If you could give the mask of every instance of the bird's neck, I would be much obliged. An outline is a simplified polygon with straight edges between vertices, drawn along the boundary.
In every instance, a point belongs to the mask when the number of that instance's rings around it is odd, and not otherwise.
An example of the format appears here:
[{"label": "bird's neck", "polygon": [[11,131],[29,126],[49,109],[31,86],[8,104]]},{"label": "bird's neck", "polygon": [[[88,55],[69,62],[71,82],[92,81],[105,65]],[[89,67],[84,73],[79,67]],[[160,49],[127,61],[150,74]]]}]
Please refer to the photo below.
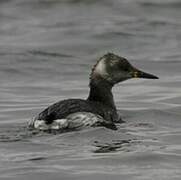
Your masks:
[{"label": "bird's neck", "polygon": [[87,100],[92,101],[94,101],[99,102],[108,106],[115,109],[114,99],[113,98],[112,89],[113,85],[99,77],[100,78],[94,78],[90,80],[90,85],[89,83],[90,89],[89,95]]}]

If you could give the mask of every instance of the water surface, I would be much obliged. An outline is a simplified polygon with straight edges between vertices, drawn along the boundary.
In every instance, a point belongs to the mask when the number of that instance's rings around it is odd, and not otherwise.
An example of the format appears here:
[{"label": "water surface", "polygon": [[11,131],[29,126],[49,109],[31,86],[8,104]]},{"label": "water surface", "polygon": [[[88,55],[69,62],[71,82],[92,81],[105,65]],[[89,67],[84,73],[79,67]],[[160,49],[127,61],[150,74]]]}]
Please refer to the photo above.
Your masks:
[{"label": "water surface", "polygon": [[[0,179],[14,180],[43,179],[71,179],[78,180],[107,179],[118,180],[122,179],[133,180],[142,180],[164,179],[180,180],[181,176],[180,168],[181,164],[181,98],[180,91],[181,77],[180,73],[181,61],[181,12],[180,14],[181,4],[179,0],[102,0],[98,1],[92,0],[5,0],[0,2],[0,111]],[[117,107],[126,123],[119,125],[117,131],[101,128],[93,128],[62,134],[52,134],[31,132],[26,129],[27,122],[39,112],[49,105],[59,100],[72,97],[79,98],[86,98],[88,93],[88,81],[91,68],[98,58],[109,51],[127,57],[133,64],[139,68],[159,76],[160,80],[130,80],[116,86],[113,90]]]}]

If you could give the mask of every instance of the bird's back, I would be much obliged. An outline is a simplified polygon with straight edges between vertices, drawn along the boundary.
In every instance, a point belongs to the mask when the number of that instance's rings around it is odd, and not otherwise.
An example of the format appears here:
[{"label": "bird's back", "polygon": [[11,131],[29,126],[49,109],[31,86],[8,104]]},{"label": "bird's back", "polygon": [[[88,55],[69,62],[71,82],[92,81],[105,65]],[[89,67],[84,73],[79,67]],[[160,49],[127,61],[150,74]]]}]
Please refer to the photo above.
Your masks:
[{"label": "bird's back", "polygon": [[50,106],[40,113],[35,119],[44,120],[48,124],[53,123],[51,122],[57,119],[61,119],[65,118],[70,114],[78,112],[88,112],[99,115],[107,121],[112,121],[112,122],[117,120],[117,114],[116,109],[111,108],[101,103],[87,100],[77,99],[68,99],[66,100],[60,101]]}]

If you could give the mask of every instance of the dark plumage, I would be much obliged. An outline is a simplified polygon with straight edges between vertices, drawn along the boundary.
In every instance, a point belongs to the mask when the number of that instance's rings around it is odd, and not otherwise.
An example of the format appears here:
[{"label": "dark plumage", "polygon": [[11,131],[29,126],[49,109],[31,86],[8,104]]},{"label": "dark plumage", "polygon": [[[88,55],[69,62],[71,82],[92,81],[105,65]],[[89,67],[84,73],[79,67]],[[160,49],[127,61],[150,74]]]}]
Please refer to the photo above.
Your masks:
[{"label": "dark plumage", "polygon": [[36,117],[36,120],[45,120],[47,124],[51,124],[53,121],[54,120],[59,119],[63,119],[67,117],[70,114],[78,112],[91,112],[91,113],[99,115],[105,119],[105,122],[102,122],[98,125],[101,125],[109,127],[112,129],[115,129],[113,122],[118,120],[118,117],[116,109],[106,106],[99,102],[89,101],[90,100],[74,99],[68,99],[56,103],[47,108]]},{"label": "dark plumage", "polygon": [[[112,129],[116,129],[115,122],[122,122],[118,116],[112,93],[112,88],[115,84],[128,79],[136,77],[137,78],[144,78],[157,79],[157,77],[153,75],[143,72],[135,68],[124,58],[116,55],[112,53],[108,53],[99,59],[96,64],[93,68],[91,73],[89,87],[90,85],[90,90],[88,98],[86,100],[78,99],[69,99],[60,101],[50,106],[43,111],[34,119],[33,124],[37,121],[44,121],[47,125],[51,124],[56,120],[66,119],[70,114],[78,112],[88,112],[97,115],[103,119],[90,126],[99,125],[105,126]],[[68,123],[71,121],[69,119]]]}]

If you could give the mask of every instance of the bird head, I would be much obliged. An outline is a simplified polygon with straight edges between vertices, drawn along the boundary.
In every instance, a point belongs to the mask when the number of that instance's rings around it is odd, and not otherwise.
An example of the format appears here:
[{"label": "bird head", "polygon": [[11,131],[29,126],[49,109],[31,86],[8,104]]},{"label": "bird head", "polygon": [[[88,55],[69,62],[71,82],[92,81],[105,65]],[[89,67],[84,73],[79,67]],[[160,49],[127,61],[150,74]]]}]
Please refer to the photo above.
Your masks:
[{"label": "bird head", "polygon": [[113,85],[126,80],[133,78],[139,78],[154,79],[158,79],[158,77],[154,75],[144,72],[136,68],[132,65],[130,64],[126,58],[116,55],[112,53],[107,53],[107,54],[100,58],[94,67],[93,67],[91,75],[91,78],[95,79],[100,77],[101,78],[107,81]]}]

